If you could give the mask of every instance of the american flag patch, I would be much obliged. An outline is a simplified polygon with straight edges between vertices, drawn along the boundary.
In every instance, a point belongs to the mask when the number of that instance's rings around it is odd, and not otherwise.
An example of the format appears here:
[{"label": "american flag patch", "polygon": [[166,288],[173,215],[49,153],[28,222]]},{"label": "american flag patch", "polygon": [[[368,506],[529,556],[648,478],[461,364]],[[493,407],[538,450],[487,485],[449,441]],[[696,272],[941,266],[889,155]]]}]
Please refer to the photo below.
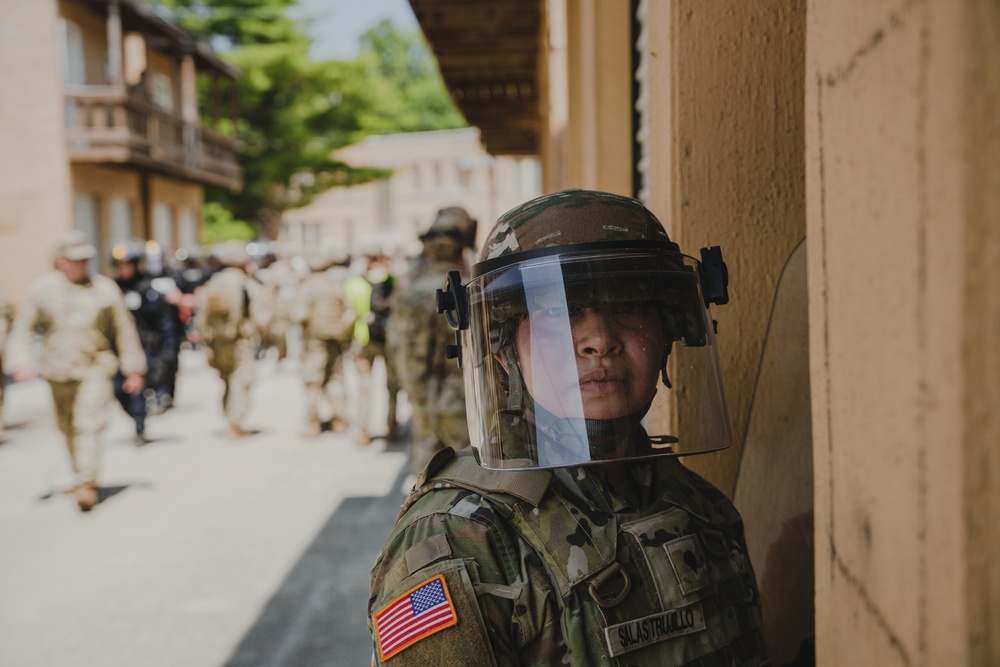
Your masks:
[{"label": "american flag patch", "polygon": [[412,645],[442,630],[457,624],[458,619],[443,575],[437,575],[413,588],[395,599],[375,614],[376,635],[382,662],[386,660]]}]

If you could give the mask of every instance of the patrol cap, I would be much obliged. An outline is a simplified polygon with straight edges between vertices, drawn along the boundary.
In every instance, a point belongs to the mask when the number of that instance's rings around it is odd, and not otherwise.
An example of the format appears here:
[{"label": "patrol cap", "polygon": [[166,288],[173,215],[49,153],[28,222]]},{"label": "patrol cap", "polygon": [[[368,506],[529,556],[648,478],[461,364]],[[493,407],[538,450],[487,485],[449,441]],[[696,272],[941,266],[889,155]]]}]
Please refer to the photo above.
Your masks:
[{"label": "patrol cap", "polygon": [[55,246],[55,255],[74,261],[88,260],[96,256],[96,248],[90,244],[85,234],[81,231],[77,230],[73,230],[60,237]]}]

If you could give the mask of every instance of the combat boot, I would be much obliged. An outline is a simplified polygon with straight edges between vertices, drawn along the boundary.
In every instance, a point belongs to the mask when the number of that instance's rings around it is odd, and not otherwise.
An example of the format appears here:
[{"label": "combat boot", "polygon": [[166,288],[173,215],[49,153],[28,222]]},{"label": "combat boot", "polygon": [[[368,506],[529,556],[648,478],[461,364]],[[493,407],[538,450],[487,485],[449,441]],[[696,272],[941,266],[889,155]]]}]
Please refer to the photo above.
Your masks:
[{"label": "combat boot", "polygon": [[320,435],[322,431],[322,424],[318,417],[314,416],[310,416],[308,420],[306,429],[304,435],[307,437],[315,437]]},{"label": "combat boot", "polygon": [[98,503],[99,497],[96,485],[92,483],[84,483],[74,487],[73,494],[81,512],[90,512],[94,506]]},{"label": "combat boot", "polygon": [[245,437],[251,435],[251,432],[244,429],[238,424],[234,423],[230,423],[228,431],[228,436],[233,439],[237,439]]}]

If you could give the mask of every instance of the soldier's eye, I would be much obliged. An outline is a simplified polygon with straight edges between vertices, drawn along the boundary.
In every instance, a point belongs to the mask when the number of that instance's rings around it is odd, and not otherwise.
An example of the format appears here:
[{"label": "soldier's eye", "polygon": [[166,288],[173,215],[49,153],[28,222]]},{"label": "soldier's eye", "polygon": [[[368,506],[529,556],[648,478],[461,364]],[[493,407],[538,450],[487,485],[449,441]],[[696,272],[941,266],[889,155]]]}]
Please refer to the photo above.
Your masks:
[{"label": "soldier's eye", "polygon": [[616,304],[615,312],[619,314],[640,314],[648,312],[650,307],[649,302],[623,302]]}]

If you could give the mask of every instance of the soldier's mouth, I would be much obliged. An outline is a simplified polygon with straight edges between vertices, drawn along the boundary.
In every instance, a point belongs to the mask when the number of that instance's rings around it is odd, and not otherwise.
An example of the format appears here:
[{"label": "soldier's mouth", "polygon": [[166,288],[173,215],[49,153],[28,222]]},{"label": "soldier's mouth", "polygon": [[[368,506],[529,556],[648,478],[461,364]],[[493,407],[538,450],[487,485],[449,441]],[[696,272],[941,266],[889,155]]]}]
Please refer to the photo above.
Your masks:
[{"label": "soldier's mouth", "polygon": [[599,396],[612,394],[618,392],[623,388],[625,383],[623,378],[619,374],[614,373],[607,369],[598,369],[584,374],[579,379],[579,383],[580,391],[585,393]]}]

